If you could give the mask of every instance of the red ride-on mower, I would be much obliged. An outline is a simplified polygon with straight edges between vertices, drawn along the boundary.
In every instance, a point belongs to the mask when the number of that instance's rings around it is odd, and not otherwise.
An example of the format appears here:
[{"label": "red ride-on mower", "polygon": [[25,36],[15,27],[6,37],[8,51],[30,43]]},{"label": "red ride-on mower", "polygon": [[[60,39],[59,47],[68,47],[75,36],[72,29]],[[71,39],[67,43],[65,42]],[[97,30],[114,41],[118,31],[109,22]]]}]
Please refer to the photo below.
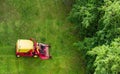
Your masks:
[{"label": "red ride-on mower", "polygon": [[37,43],[37,42],[31,39],[30,40],[20,39],[19,39],[16,44],[16,56],[18,57],[25,56],[34,57],[38,57],[43,60],[45,60],[51,58],[49,50],[50,48],[50,46],[46,44],[41,43]]}]

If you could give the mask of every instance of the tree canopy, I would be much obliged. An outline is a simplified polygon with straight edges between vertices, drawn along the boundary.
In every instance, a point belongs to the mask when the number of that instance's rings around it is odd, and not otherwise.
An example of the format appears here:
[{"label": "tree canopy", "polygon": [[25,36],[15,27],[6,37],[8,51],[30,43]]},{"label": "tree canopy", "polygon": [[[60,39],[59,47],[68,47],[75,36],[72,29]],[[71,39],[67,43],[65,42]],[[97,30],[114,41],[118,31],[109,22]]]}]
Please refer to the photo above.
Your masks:
[{"label": "tree canopy", "polygon": [[[120,37],[119,39],[120,33],[120,1],[118,0],[81,0],[76,0],[70,13],[68,18],[71,22],[71,23],[75,24],[75,29],[77,34],[79,35],[80,41],[75,43],[75,44],[85,57],[87,62],[86,61],[87,70],[87,74],[118,74],[120,71],[120,70],[118,70],[120,66],[120,50],[119,43]],[[93,57],[90,56],[93,55]],[[90,54],[87,54],[88,53]],[[84,55],[85,54],[87,55]]]}]

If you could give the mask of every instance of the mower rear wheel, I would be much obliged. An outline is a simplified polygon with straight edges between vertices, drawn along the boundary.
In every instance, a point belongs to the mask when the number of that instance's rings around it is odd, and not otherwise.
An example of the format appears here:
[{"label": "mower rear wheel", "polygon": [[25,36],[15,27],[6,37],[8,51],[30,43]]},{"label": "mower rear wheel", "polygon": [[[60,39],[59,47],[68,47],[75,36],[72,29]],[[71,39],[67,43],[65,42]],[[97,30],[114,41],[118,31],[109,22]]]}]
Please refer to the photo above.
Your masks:
[{"label": "mower rear wheel", "polygon": [[21,56],[19,55],[15,55],[19,58]]}]

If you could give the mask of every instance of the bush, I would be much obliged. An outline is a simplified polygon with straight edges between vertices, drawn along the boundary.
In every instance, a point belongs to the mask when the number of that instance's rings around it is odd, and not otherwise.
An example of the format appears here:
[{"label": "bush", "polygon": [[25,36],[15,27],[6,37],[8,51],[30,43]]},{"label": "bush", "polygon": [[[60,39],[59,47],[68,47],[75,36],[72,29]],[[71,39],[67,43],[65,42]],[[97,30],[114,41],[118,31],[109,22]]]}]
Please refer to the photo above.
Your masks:
[{"label": "bush", "polygon": [[118,38],[114,40],[110,45],[106,45],[98,46],[94,48],[90,51],[89,50],[88,54],[93,56],[94,55],[95,56],[96,54],[96,58],[94,62],[95,70],[94,74],[118,74],[120,72],[119,68],[120,70],[120,38]]}]

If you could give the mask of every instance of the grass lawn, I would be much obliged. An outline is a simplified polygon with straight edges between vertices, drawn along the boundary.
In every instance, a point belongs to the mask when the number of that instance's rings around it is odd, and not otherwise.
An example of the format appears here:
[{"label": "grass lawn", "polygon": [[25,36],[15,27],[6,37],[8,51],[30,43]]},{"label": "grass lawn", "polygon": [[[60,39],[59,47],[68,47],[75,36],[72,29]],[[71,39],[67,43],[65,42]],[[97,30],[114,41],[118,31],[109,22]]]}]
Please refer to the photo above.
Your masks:
[{"label": "grass lawn", "polygon": [[[63,2],[61,2],[65,0],[0,0],[0,74],[85,74],[85,69],[83,60],[79,53],[77,52],[75,47],[73,45],[74,42],[77,41],[77,38],[71,33],[73,25],[68,22],[66,18],[68,14],[67,12],[68,12]],[[15,55],[15,44],[17,40],[17,39],[22,38],[27,39],[31,38],[31,37],[36,39],[39,42],[41,42],[49,44],[52,46],[51,51],[50,51],[53,58],[49,60],[41,60],[38,58],[24,57],[16,58]]]}]

